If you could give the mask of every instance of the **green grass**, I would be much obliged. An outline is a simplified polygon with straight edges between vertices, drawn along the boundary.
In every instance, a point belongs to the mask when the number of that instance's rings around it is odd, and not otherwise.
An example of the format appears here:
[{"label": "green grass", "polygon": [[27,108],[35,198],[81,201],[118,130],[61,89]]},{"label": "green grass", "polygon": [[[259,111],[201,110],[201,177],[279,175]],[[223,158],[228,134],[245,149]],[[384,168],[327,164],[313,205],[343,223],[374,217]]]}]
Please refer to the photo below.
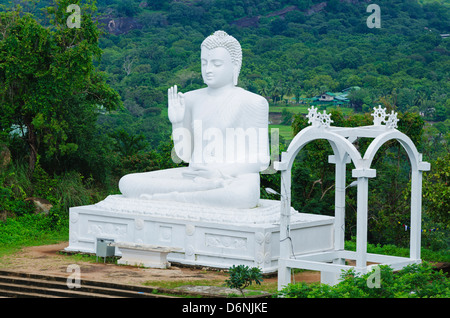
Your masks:
[{"label": "green grass", "polygon": [[[273,105],[269,106],[269,112],[281,113],[284,108],[285,108],[289,111],[295,114],[301,113],[302,114],[308,114],[308,108],[312,107],[310,106],[312,105],[297,105],[293,106],[288,104],[289,105]],[[342,111],[344,115],[347,115],[353,112],[353,109],[348,107],[339,107]],[[327,109],[327,113],[332,109],[336,109],[336,106],[328,106]],[[321,106],[315,106],[317,108]]]},{"label": "green grass", "polygon": [[269,125],[270,130],[274,129],[278,129],[279,133],[280,136],[284,137],[286,141],[292,140],[293,138],[292,134],[292,130],[291,126],[283,125]]},{"label": "green grass", "polygon": [[6,219],[6,221],[0,221],[0,257],[9,254],[16,252],[24,247],[41,245],[54,244],[68,240],[68,226],[62,226],[59,230],[51,229],[51,225],[52,219],[43,215],[31,214],[19,217]]},{"label": "green grass", "polygon": [[[368,244],[367,248],[367,252],[376,254],[396,256],[403,257],[409,257],[410,252],[409,248],[399,247],[389,244],[382,246],[379,244]],[[422,247],[421,250],[421,258],[423,261],[434,262],[450,262],[450,249],[435,251],[430,250]],[[353,239],[352,241],[346,241],[345,246],[346,250],[352,251],[356,251],[356,243]]]},{"label": "green grass", "polygon": [[311,107],[306,105],[298,106],[294,106],[287,104],[289,105],[275,106],[270,106],[269,108],[269,112],[281,113],[284,108],[285,108],[289,111],[295,114],[301,113],[303,114],[307,114],[308,112],[308,108],[310,108]]},{"label": "green grass", "polygon": [[[185,286],[205,286],[226,287],[224,282],[227,276],[224,273],[224,280],[219,279],[209,280],[204,279],[198,280],[179,280],[175,281],[159,280],[154,280],[148,281],[144,283],[145,286],[156,287],[169,290],[174,289],[178,287]],[[277,281],[269,282],[265,282],[264,279],[261,283],[261,285],[253,284],[245,289],[247,295],[260,295],[265,292],[275,294],[277,291]],[[240,297],[239,293],[235,294],[229,294],[228,297]]]},{"label": "green grass", "polygon": [[64,255],[75,263],[78,262],[99,263],[114,264],[118,266],[123,266],[117,264],[117,260],[121,257],[116,256],[108,257],[106,257],[106,259],[102,257],[97,257],[96,254],[82,253],[72,253],[70,252],[68,253],[64,251],[59,251],[58,254]]},{"label": "green grass", "polygon": [[143,284],[146,286],[155,287],[159,287],[167,289],[174,289],[178,287],[189,285],[196,286],[215,286],[219,287],[224,285],[224,281],[222,280],[217,279],[213,280],[209,280],[203,279],[205,280],[178,280],[174,281],[162,280],[155,280],[147,281]]}]

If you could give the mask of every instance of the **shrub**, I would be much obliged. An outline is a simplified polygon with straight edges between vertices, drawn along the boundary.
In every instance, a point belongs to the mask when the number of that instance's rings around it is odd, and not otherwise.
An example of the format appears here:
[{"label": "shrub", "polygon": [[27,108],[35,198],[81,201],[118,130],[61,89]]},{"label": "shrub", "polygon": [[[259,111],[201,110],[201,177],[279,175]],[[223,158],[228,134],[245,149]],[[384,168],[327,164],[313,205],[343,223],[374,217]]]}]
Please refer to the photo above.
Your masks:
[{"label": "shrub", "polygon": [[28,246],[46,244],[51,244],[68,239],[68,227],[56,229],[52,229],[51,222],[52,222],[51,218],[41,214],[29,214],[14,218],[8,218],[4,221],[0,222],[0,256],[6,253],[14,252],[16,250],[24,246]]},{"label": "shrub", "polygon": [[244,265],[239,265],[237,266],[233,265],[229,270],[229,279],[225,280],[225,285],[230,288],[235,288],[239,290],[244,297],[243,290],[254,282],[260,286],[262,279],[262,274],[260,269],[255,267],[250,268]]},{"label": "shrub", "polygon": [[395,273],[388,265],[381,265],[378,267],[380,280],[380,285],[373,287],[368,282],[374,277],[375,269],[373,271],[363,275],[358,275],[354,270],[350,270],[341,274],[341,281],[337,284],[333,286],[317,283],[308,284],[304,282],[293,284],[288,284],[284,289],[279,292],[279,296],[287,298],[448,298],[450,295],[450,285],[449,278],[441,271],[437,271],[428,263],[409,265]]},{"label": "shrub", "polygon": [[58,200],[54,194],[54,190],[57,184],[57,179],[53,178],[44,170],[40,164],[38,159],[35,165],[35,168],[32,175],[31,179],[33,186],[33,195],[39,197],[46,199],[54,205]]},{"label": "shrub", "polygon": [[121,177],[129,173],[146,172],[157,170],[159,169],[156,160],[156,154],[151,151],[147,152],[141,152],[125,157],[121,158],[119,165],[113,168],[113,174],[116,176]]},{"label": "shrub", "polygon": [[25,200],[27,195],[23,187],[16,181],[17,175],[13,172],[4,173],[0,175],[0,213],[13,214],[19,216],[31,213],[35,210],[31,202]]},{"label": "shrub", "polygon": [[[387,244],[383,245],[379,244],[367,244],[367,252],[369,253],[387,255],[397,256],[404,257],[409,257],[410,252],[409,248],[403,247],[399,247],[395,245],[391,244]],[[421,256],[422,260],[426,261],[435,262],[450,262],[450,250],[446,246],[437,251],[428,249],[422,246],[421,251]],[[345,249],[351,251],[356,251],[356,236],[351,238],[353,239],[345,241]],[[441,234],[441,232],[431,232],[434,233]],[[421,238],[423,238],[425,233],[423,233]]]}]

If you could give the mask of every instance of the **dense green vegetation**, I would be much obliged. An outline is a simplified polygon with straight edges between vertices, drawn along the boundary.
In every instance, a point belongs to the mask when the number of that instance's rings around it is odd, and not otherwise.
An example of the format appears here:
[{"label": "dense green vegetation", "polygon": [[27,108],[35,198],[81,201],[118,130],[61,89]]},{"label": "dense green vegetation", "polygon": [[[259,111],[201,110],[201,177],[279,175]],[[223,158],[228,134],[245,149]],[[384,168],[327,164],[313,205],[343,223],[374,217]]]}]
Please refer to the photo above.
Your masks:
[{"label": "dense green vegetation", "polygon": [[[288,285],[280,293],[281,297],[292,298],[399,298],[448,298],[450,295],[450,286],[448,278],[441,272],[436,272],[428,263],[419,265],[409,265],[397,272],[393,272],[393,270],[387,266],[379,265],[379,272],[373,271],[363,275],[358,275],[352,270],[345,272],[341,275],[341,282],[333,286],[317,283],[307,284],[303,282]],[[379,282],[376,281],[375,275],[379,275]]]},{"label": "dense green vegetation", "polygon": [[[35,238],[44,233],[43,229],[61,230],[67,238],[67,215],[69,206],[94,203],[111,193],[117,193],[117,181],[125,173],[173,167],[166,97],[167,88],[176,83],[184,92],[204,86],[200,74],[199,47],[204,38],[220,28],[236,37],[242,45],[244,57],[239,86],[267,97],[272,113],[281,113],[280,130],[283,151],[294,134],[307,125],[304,115],[310,105],[308,98],[357,86],[348,96],[350,102],[340,107],[324,103],[320,107],[332,113],[333,126],[350,126],[371,124],[371,109],[379,105],[399,112],[399,129],[411,137],[433,169],[425,174],[423,190],[423,247],[443,254],[441,260],[449,260],[449,217],[450,205],[448,192],[450,120],[450,38],[440,35],[450,33],[450,9],[447,1],[377,0],[381,10],[381,28],[367,28],[367,3],[362,1],[234,0],[159,1],[123,0],[99,0],[96,5],[89,1],[41,1],[22,2],[22,11],[12,11],[12,5],[3,0],[0,10],[0,210],[6,226],[16,227],[19,219],[30,227],[30,220],[39,220]],[[369,243],[404,247],[409,244],[409,178],[410,169],[404,151],[398,143],[390,143],[383,148],[374,162],[378,177],[370,181]],[[332,149],[327,144],[318,142],[309,145],[296,161],[293,173],[293,205],[298,211],[333,215],[334,195],[334,167],[326,160]],[[355,232],[355,189],[348,188],[345,237],[350,241]],[[64,10],[69,3],[80,3],[82,15],[81,29],[67,29],[65,22],[69,14]],[[25,198],[43,197],[53,205],[47,217],[32,216],[34,208]],[[262,186],[279,190],[279,174],[262,175]],[[7,244],[22,241],[3,229]],[[279,199],[261,190],[262,197]],[[367,146],[367,140],[360,140],[361,149]]]}]

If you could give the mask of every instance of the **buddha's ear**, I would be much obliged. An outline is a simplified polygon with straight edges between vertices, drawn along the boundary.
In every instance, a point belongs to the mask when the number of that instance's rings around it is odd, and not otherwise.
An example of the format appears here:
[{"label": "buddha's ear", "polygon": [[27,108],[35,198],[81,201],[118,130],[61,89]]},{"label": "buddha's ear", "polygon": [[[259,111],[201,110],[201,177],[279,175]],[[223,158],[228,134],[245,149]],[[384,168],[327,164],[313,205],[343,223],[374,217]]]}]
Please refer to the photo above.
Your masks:
[{"label": "buddha's ear", "polygon": [[240,70],[238,65],[236,64],[238,63],[233,63],[233,83],[236,87],[238,83],[238,79]]}]

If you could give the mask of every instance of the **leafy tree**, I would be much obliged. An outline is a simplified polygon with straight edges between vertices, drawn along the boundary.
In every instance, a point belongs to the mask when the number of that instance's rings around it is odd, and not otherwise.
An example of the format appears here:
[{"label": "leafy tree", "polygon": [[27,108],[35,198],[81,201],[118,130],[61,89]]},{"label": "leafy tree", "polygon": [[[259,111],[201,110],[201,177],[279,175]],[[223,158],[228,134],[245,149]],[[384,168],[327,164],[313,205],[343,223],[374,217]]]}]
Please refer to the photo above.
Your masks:
[{"label": "leafy tree", "polygon": [[122,16],[131,17],[135,16],[140,10],[138,3],[132,0],[121,0],[118,5],[117,8],[118,14]]},{"label": "leafy tree", "polygon": [[350,48],[345,49],[342,53],[338,55],[337,59],[334,66],[337,70],[341,70],[346,68],[355,69],[364,63],[363,58],[363,56],[358,48],[352,47],[348,47]]},{"label": "leafy tree", "polygon": [[148,4],[153,10],[160,10],[164,8],[165,5],[166,7],[169,2],[168,0],[151,0],[153,1],[149,1]]},{"label": "leafy tree", "polygon": [[[100,57],[101,51],[98,46],[99,30],[91,17],[97,8],[91,3],[82,6],[81,28],[68,28],[66,21],[71,13],[66,13],[67,6],[75,1],[59,0],[47,9],[52,27],[48,28],[41,25],[28,13],[22,13],[19,7],[14,10],[0,13],[0,40],[0,97],[2,113],[0,127],[8,131],[13,124],[24,128],[26,132],[23,137],[29,148],[29,169],[33,171],[38,155],[41,154],[43,160],[57,168],[61,158],[75,154],[81,145],[86,146],[81,138],[92,138],[95,134],[95,118],[102,109],[111,110],[121,104],[119,95],[106,84],[105,75],[95,70],[93,60]],[[86,136],[86,131],[91,131],[90,137]]]},{"label": "leafy tree", "polygon": [[354,110],[358,112],[363,110],[363,105],[370,105],[373,103],[372,102],[369,91],[366,89],[361,89],[357,90],[353,90],[349,93],[348,97],[350,101],[351,105],[354,109]]},{"label": "leafy tree", "polygon": [[432,163],[432,170],[425,174],[423,190],[424,192],[424,204],[426,208],[426,213],[431,216],[437,222],[441,222],[448,225],[450,224],[450,193],[448,184],[450,175],[450,155],[448,152],[446,155],[438,159]]},{"label": "leafy tree", "polygon": [[281,124],[284,125],[290,125],[292,123],[293,117],[293,113],[292,113],[286,109],[288,108],[283,108],[281,113],[282,117]]},{"label": "leafy tree", "polygon": [[131,156],[144,149],[147,145],[147,144],[143,135],[134,135],[130,136],[124,129],[119,129],[110,135],[116,140],[115,147],[116,149],[122,156],[127,157]]},{"label": "leafy tree", "polygon": [[273,34],[281,34],[287,30],[287,21],[283,18],[284,19],[278,18],[276,18],[270,22],[270,29]]}]

